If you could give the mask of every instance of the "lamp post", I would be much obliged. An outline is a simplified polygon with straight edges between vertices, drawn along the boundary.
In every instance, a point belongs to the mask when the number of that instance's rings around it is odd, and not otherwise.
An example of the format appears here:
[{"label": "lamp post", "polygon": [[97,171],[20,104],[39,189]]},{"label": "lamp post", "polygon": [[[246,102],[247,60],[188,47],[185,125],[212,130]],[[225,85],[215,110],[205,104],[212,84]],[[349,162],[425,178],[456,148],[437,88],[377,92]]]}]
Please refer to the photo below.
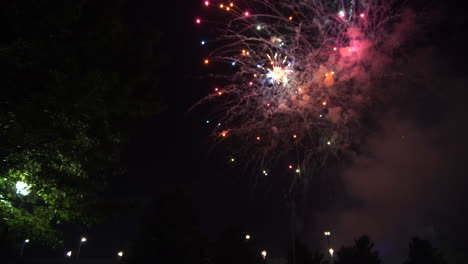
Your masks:
[{"label": "lamp post", "polygon": [[330,240],[331,232],[329,231],[325,231],[324,234],[327,238],[328,248],[330,248]]},{"label": "lamp post", "polygon": [[334,263],[334,249],[333,248],[329,248],[329,252],[331,257],[331,262]]},{"label": "lamp post", "polygon": [[82,244],[86,242],[87,240],[87,238],[86,237],[82,237],[79,244],[76,257],[76,261],[78,262],[80,254]]},{"label": "lamp post", "polygon": [[68,251],[66,251],[65,254],[65,259],[67,260],[64,262],[70,264],[74,262],[74,260],[72,258],[72,253],[74,253],[70,250]]},{"label": "lamp post", "polygon": [[332,264],[333,262],[334,264],[334,252],[333,248],[331,248],[330,240],[331,232],[329,231],[325,231],[324,234],[327,238],[327,243],[329,250],[328,250],[330,254]]},{"label": "lamp post", "polygon": [[30,242],[30,241],[29,239],[25,239],[22,244],[20,251],[20,257],[24,257],[23,256],[24,249],[26,244]]},{"label": "lamp post", "polygon": [[117,252],[117,263],[120,263],[124,254],[125,253],[121,250]]}]

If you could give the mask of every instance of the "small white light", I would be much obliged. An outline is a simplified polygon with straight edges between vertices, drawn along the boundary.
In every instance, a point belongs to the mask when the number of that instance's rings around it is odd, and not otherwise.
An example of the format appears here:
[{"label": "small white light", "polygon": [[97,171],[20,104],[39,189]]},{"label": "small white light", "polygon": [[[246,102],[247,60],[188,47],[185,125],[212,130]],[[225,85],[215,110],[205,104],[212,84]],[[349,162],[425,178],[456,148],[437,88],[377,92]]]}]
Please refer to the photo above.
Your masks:
[{"label": "small white light", "polygon": [[124,256],[123,255],[123,251],[120,251],[116,254],[120,257]]},{"label": "small white light", "polygon": [[87,238],[86,237],[82,237],[81,240],[82,244],[83,243],[87,241]]},{"label": "small white light", "polygon": [[330,255],[333,257],[334,251],[331,247],[329,250]]},{"label": "small white light", "polygon": [[72,255],[72,251],[68,251],[67,253],[66,251],[66,256],[69,257],[73,256]]},{"label": "small white light", "polygon": [[201,45],[205,45],[206,42],[205,41],[201,41]]},{"label": "small white light", "polygon": [[261,254],[265,260],[267,253],[264,249],[261,253]]},{"label": "small white light", "polygon": [[31,241],[29,239],[24,239],[26,240],[23,242],[28,243]]},{"label": "small white light", "polygon": [[245,237],[245,239],[249,240],[251,237],[248,233]]},{"label": "small white light", "polygon": [[30,192],[30,187],[27,183],[19,181],[18,181],[15,186],[16,188],[16,193],[24,196],[28,195]]},{"label": "small white light", "polygon": [[263,28],[259,25],[257,25],[256,29],[259,30],[261,30]]}]

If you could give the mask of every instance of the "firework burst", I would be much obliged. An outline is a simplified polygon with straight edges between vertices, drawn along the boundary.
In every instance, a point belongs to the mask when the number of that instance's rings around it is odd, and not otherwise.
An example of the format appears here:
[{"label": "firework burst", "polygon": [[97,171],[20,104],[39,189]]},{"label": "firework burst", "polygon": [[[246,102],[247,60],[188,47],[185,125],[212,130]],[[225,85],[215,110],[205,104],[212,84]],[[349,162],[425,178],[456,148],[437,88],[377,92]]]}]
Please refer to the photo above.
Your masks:
[{"label": "firework burst", "polygon": [[[195,105],[214,101],[218,106],[213,110],[218,113],[213,135],[217,142],[223,142],[235,153],[247,157],[252,161],[260,161],[256,166],[259,174],[266,175],[271,164],[280,159],[290,159],[294,166],[285,164],[296,172],[298,178],[305,179],[324,166],[330,158],[337,157],[351,151],[364,135],[362,121],[374,105],[382,100],[379,89],[387,66],[392,60],[391,52],[397,47],[387,41],[393,37],[392,23],[399,22],[397,3],[391,1],[373,0],[332,1],[326,0],[294,0],[280,1],[259,0],[237,3],[219,3],[203,2],[205,7],[218,9],[225,14],[216,24],[226,25],[220,31],[219,38],[212,42],[215,48],[205,58],[205,64],[219,62],[232,65],[233,73],[222,77],[227,84],[217,89]],[[197,18],[196,23],[201,23],[202,19]]]}]

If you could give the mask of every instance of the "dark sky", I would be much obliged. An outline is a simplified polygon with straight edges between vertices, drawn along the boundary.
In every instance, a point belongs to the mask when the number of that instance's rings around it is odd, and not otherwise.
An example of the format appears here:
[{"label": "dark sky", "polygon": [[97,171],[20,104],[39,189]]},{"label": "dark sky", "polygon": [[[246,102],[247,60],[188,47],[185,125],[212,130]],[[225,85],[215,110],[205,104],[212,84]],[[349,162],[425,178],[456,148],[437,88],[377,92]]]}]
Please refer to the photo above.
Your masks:
[{"label": "dark sky", "polygon": [[[334,179],[319,177],[310,183],[308,199],[300,208],[301,214],[296,223],[298,236],[312,248],[324,247],[323,230],[332,229],[334,245],[350,244],[353,239],[363,234],[369,234],[382,254],[389,257],[406,247],[410,237],[420,235],[429,238],[444,249],[468,244],[466,198],[464,194],[468,182],[466,153],[468,129],[466,121],[466,62],[461,59],[466,49],[463,35],[466,23],[462,12],[452,1],[442,4],[433,2],[420,17],[425,24],[418,26],[411,42],[413,46],[400,65],[402,71],[418,80],[419,85],[403,84],[401,96],[390,109],[377,114],[380,129],[373,131],[362,147],[362,151],[352,162],[330,168],[325,176]],[[134,19],[150,18],[159,22],[155,29],[162,32],[161,47],[168,63],[158,74],[161,78],[161,89],[169,109],[143,125],[136,126],[132,140],[125,153],[124,161],[130,167],[128,178],[122,180],[116,189],[120,199],[137,199],[142,209],[169,186],[178,186],[182,192],[190,198],[201,228],[208,236],[215,237],[230,225],[236,225],[258,238],[260,245],[269,250],[272,256],[282,256],[290,241],[290,211],[281,194],[279,186],[255,183],[254,175],[245,174],[237,167],[229,167],[217,156],[207,150],[208,131],[203,123],[204,116],[197,112],[189,113],[188,108],[211,90],[208,82],[194,78],[205,73],[201,61],[207,51],[198,44],[202,35],[211,34],[208,28],[197,29],[192,22],[202,8],[202,1],[167,1],[158,4],[142,1],[141,5],[133,11]],[[100,245],[98,250],[109,252],[118,247],[126,247],[138,229],[138,218],[132,215],[115,223],[93,228],[90,233]],[[83,255],[100,254],[90,250]]]}]

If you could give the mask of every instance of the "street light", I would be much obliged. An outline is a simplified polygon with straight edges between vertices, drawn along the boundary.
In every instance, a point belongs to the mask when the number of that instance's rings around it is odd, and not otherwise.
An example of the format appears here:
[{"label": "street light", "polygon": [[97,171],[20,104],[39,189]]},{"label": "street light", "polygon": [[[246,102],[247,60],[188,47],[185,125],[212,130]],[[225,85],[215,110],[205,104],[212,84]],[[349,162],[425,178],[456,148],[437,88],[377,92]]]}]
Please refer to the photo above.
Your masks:
[{"label": "street light", "polygon": [[71,258],[72,254],[72,253],[71,249],[69,252],[68,250],[65,254],[65,255],[67,258]]},{"label": "street light", "polygon": [[329,231],[325,231],[324,234],[327,238],[328,247],[330,248],[330,240],[331,232]]},{"label": "street light", "polygon": [[264,260],[265,259],[266,259],[267,252],[264,250],[261,252],[261,254]]},{"label": "street light", "polygon": [[30,192],[30,190],[31,186],[24,182],[18,181],[15,185],[16,189],[16,193],[21,195],[24,196],[28,195]]},{"label": "street light", "polygon": [[120,263],[122,262],[122,258],[124,254],[125,253],[121,250],[117,252],[116,263]]},{"label": "street light", "polygon": [[87,238],[86,237],[82,237],[80,241],[79,246],[77,251],[76,260],[80,259],[79,258],[82,244],[86,242],[87,240]]},{"label": "street light", "polygon": [[23,255],[25,245],[31,241],[29,239],[25,239],[21,247],[20,252],[20,257],[24,256]]},{"label": "street light", "polygon": [[248,234],[246,234],[245,237],[246,240],[248,240],[252,237]]},{"label": "street light", "polygon": [[329,251],[331,257],[333,258],[334,251],[333,248],[330,248]]}]

